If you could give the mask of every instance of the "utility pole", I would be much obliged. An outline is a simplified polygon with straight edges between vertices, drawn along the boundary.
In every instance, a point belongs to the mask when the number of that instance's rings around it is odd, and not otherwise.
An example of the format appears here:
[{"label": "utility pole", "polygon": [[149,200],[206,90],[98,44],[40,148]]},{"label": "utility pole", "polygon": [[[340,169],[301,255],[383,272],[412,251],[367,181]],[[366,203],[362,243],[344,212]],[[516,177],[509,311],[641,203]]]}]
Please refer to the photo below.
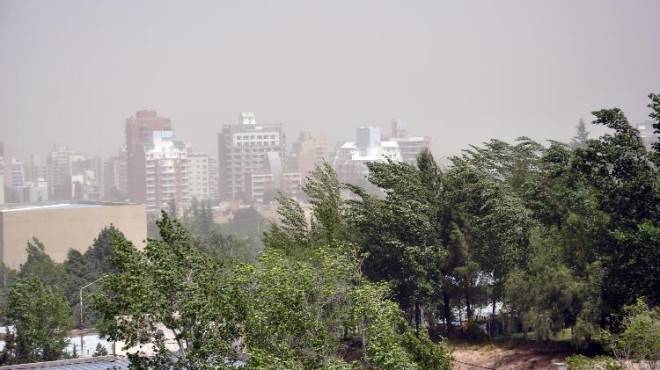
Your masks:
[{"label": "utility pole", "polygon": [[83,350],[84,334],[84,330],[83,332],[84,327],[83,322],[84,322],[83,313],[83,298],[82,294],[83,290],[84,289],[92,285],[100,280],[106,276],[107,275],[102,275],[102,276],[90,283],[80,288],[79,292],[80,306],[80,328],[79,326],[80,332],[80,358],[83,358]]}]

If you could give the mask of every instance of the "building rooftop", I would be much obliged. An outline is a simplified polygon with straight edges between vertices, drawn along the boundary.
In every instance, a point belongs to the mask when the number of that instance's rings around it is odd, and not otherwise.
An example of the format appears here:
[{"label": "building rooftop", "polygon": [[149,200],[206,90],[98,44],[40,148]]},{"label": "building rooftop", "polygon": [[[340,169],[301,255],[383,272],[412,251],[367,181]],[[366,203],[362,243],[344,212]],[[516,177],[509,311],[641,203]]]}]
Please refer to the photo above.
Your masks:
[{"label": "building rooftop", "polygon": [[105,202],[75,201],[71,201],[67,202],[55,202],[33,203],[0,204],[0,212],[28,211],[37,210],[47,210],[54,209],[52,210],[69,209],[96,208],[114,206],[130,205],[134,203],[114,202]]},{"label": "building rooftop", "polygon": [[0,370],[9,369],[41,369],[46,370],[50,369],[57,370],[103,370],[112,368],[113,369],[121,370],[128,369],[129,365],[129,361],[123,357],[111,356],[106,356],[78,359],[72,359],[53,361],[35,363],[21,364],[5,366],[0,366]]}]

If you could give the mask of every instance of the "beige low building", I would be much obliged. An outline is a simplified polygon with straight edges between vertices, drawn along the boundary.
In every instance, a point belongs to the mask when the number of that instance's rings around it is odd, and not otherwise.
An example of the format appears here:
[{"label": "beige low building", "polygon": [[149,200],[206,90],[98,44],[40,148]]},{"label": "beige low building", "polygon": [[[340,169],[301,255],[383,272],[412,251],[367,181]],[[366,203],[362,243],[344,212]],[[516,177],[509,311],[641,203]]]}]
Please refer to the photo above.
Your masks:
[{"label": "beige low building", "polygon": [[105,202],[72,202],[34,205],[21,204],[0,206],[0,261],[10,268],[17,269],[27,260],[26,250],[27,242],[36,236],[44,245],[46,253],[56,262],[63,262],[66,258],[69,249],[74,249],[84,253],[103,228],[112,224],[139,248],[143,248],[147,233],[147,221],[145,205]]}]

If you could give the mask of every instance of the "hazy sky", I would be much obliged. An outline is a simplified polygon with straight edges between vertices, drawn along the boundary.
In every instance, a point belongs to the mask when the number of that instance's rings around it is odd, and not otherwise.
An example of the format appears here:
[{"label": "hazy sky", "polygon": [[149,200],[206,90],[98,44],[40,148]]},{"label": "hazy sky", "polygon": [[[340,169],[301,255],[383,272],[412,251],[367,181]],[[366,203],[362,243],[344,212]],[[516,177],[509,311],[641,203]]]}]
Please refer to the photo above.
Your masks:
[{"label": "hazy sky", "polygon": [[432,135],[434,153],[440,156],[456,154],[470,143],[479,143],[493,137],[509,140],[522,135],[569,140],[580,117],[590,122],[593,109],[617,106],[624,110],[633,124],[648,119],[647,93],[660,91],[660,1],[556,1],[367,1],[353,0],[309,1],[136,1],[0,0],[0,140],[10,140],[17,156],[25,158],[30,152],[45,153],[57,142],[78,151],[107,156],[123,145],[125,119],[141,109],[153,109],[172,119],[178,137],[193,144],[195,149],[217,155],[216,136],[222,123],[236,123],[239,111],[253,111],[259,122],[283,122],[291,144],[301,129],[324,134],[331,140],[352,140],[357,126],[374,125],[386,128],[393,118],[408,122],[409,133]]}]

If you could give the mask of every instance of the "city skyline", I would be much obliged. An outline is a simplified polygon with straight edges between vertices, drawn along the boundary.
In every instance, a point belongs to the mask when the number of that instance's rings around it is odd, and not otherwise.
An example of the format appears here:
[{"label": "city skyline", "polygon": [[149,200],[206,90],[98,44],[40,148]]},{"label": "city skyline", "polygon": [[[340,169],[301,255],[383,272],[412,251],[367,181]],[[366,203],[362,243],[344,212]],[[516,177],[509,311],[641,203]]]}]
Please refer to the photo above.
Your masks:
[{"label": "city skyline", "polygon": [[[45,153],[56,143],[63,143],[89,155],[110,156],[123,144],[123,125],[129,113],[144,109],[155,110],[177,124],[177,136],[204,152],[215,153],[215,137],[224,124],[232,124],[240,111],[257,113],[261,122],[283,122],[290,138],[305,130],[327,136],[330,143],[351,138],[353,127],[366,125],[386,127],[392,119],[406,121],[411,131],[433,137],[432,148],[440,160],[494,137],[510,141],[523,134],[541,142],[550,138],[569,141],[580,118],[591,122],[589,111],[617,106],[623,109],[633,125],[647,120],[646,95],[660,87],[660,26],[653,17],[660,12],[660,3],[653,1],[613,2],[603,1],[530,3],[526,1],[456,3],[450,2],[337,2],[318,4],[296,1],[257,4],[197,1],[190,3],[143,1],[90,2],[65,0],[56,2],[12,0],[0,2],[0,129],[3,140],[14,143],[14,154],[21,159],[34,152]],[[587,126],[594,136],[603,131]]]}]

